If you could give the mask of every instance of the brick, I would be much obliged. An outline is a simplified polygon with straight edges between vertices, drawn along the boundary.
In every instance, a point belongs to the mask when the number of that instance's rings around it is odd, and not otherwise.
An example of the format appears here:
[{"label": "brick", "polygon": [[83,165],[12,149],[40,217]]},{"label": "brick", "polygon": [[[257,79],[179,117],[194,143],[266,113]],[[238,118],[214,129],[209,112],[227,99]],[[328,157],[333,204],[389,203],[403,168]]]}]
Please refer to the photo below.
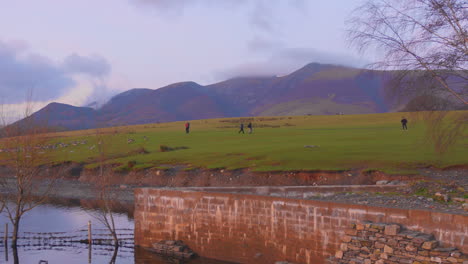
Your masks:
[{"label": "brick", "polygon": [[384,234],[387,235],[395,236],[396,235],[400,232],[400,228],[402,228],[398,225],[389,225],[385,226]]}]

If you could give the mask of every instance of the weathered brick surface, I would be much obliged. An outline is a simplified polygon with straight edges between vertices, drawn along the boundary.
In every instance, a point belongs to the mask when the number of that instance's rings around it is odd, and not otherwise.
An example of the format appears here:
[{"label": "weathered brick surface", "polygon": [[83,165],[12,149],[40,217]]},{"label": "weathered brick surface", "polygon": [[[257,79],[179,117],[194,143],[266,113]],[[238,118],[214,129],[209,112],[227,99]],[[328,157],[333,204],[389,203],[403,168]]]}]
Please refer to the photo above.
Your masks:
[{"label": "weathered brick surface", "polygon": [[[350,229],[353,223],[360,223],[366,220],[377,222],[397,223],[418,231],[434,234],[435,239],[447,245],[458,247],[464,252],[468,252],[468,216],[454,215],[425,211],[384,208],[307,200],[299,200],[275,197],[235,194],[180,191],[153,189],[138,189],[135,193],[135,244],[145,247],[151,247],[152,243],[161,240],[181,240],[201,256],[244,263],[273,263],[277,261],[287,261],[295,263],[324,263],[327,258],[334,255],[340,248],[340,244],[350,237],[354,247],[367,247],[350,235],[345,238],[345,231]],[[369,225],[367,232],[372,232],[376,230],[380,232],[375,238],[380,244],[388,245],[384,233],[385,226]],[[372,254],[363,249],[364,254]],[[354,258],[362,259],[359,254]],[[395,235],[395,241],[400,235]],[[423,256],[429,258],[438,256]],[[417,238],[416,234],[411,238]]]},{"label": "weathered brick surface", "polygon": [[[360,230],[356,229],[357,233],[354,239],[347,243],[341,243],[340,249],[336,251],[336,254],[328,259],[328,263],[333,264],[351,264],[362,263],[366,264],[381,263],[385,264],[388,263],[428,264],[447,263],[463,263],[468,260],[467,256],[455,248],[451,247],[446,247],[434,248],[439,244],[432,235],[413,231],[408,231],[398,232],[401,228],[399,225],[379,223],[385,227],[384,231],[372,228],[372,223],[365,222],[364,229]],[[357,247],[352,247],[353,241],[368,242],[365,247],[361,248]],[[376,242],[372,239],[383,232],[382,243]],[[358,223],[356,226],[363,225]]]}]

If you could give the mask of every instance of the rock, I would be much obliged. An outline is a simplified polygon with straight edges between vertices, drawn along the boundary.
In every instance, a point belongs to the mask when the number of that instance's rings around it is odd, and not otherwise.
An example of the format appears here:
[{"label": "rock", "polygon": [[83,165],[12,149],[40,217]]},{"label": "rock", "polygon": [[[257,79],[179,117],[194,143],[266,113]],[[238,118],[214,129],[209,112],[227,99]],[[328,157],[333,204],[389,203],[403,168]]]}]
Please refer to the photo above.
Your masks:
[{"label": "rock", "polygon": [[377,185],[384,185],[388,184],[388,181],[386,180],[379,180],[381,181],[377,181],[376,184]]},{"label": "rock", "polygon": [[452,263],[456,263],[459,261],[457,259],[453,257],[451,257],[447,258],[448,261]]},{"label": "rock", "polygon": [[390,182],[389,181],[388,185],[399,185],[404,184],[400,181],[398,180],[394,180]]},{"label": "rock", "polygon": [[384,247],[384,252],[388,254],[393,254],[393,250],[394,252],[393,248],[390,247],[386,245]]},{"label": "rock", "polygon": [[345,230],[345,233],[346,235],[355,236],[357,235],[357,230],[353,229],[349,229]]},{"label": "rock", "polygon": [[385,227],[384,234],[387,235],[393,235],[391,236],[397,235],[400,231],[400,226],[398,225],[388,225]]},{"label": "rock", "polygon": [[429,241],[425,242],[422,244],[422,248],[427,250],[431,250],[437,247],[439,243],[437,242],[439,241],[432,240],[434,241]]},{"label": "rock", "polygon": [[339,259],[342,259],[343,257],[343,251],[339,250],[341,251],[337,251],[335,254],[335,257]]},{"label": "rock", "polygon": [[468,211],[468,203],[464,203],[462,206],[462,208],[466,211]]},{"label": "rock", "polygon": [[456,202],[459,202],[464,203],[465,201],[465,199],[464,198],[456,197],[452,199]]},{"label": "rock", "polygon": [[343,242],[348,243],[353,239],[351,237],[346,235],[347,236],[343,236],[341,239]]}]

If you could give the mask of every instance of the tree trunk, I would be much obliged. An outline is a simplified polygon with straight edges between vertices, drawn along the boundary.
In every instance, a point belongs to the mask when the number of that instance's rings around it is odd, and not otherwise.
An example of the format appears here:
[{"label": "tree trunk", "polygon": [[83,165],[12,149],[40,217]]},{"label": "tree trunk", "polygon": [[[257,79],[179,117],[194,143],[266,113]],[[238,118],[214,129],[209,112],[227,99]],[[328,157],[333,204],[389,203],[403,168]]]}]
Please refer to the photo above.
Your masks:
[{"label": "tree trunk", "polygon": [[18,216],[14,219],[13,223],[12,240],[12,247],[16,249],[18,236],[19,229],[20,217]]},{"label": "tree trunk", "polygon": [[12,252],[14,260],[15,261],[12,263],[17,264],[21,263],[19,261],[19,257],[17,247],[16,245],[13,246],[12,244]]}]

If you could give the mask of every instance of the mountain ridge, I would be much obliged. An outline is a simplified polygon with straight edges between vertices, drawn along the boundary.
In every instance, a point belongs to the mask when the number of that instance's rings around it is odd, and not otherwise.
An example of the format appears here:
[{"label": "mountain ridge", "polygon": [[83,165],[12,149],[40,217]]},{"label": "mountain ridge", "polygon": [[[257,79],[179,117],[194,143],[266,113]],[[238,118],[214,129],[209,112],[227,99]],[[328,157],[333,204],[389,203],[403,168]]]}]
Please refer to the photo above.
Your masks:
[{"label": "mountain ridge", "polygon": [[401,110],[410,99],[404,102],[399,102],[392,97],[388,95],[389,86],[388,82],[391,72],[369,70],[329,64],[310,63],[287,75],[281,76],[238,77],[204,86],[192,81],[174,83],[157,89],[141,88],[134,88],[114,96],[100,108],[79,107],[56,103],[48,105],[31,116],[34,120],[47,120],[49,125],[67,130],[84,129],[96,127],[139,124],[200,119],[263,115],[261,114],[280,115],[334,114],[339,113],[349,114],[390,112]]}]

